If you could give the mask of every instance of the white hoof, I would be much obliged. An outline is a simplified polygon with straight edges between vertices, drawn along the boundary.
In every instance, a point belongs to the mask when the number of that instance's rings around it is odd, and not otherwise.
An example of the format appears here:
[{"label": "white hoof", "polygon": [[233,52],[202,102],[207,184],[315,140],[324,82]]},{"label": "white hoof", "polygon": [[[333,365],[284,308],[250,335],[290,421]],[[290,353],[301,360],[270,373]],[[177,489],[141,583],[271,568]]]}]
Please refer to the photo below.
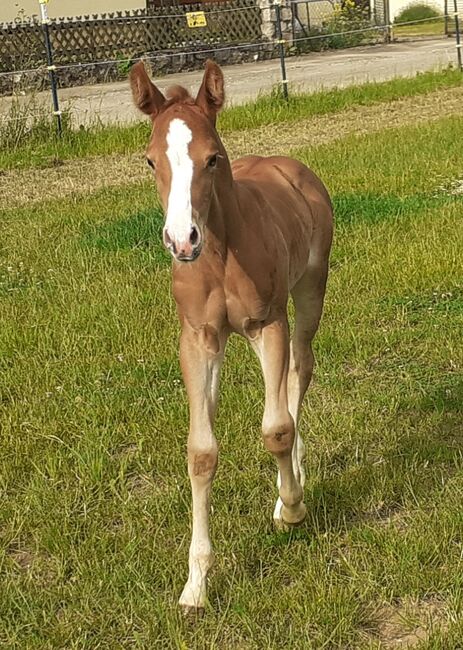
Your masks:
[{"label": "white hoof", "polygon": [[178,603],[184,612],[188,612],[196,610],[204,610],[206,595],[205,584],[199,584],[195,586],[188,582],[187,582],[183,590]]},{"label": "white hoof", "polygon": [[277,529],[286,531],[290,528],[302,524],[306,517],[307,512],[305,504],[302,501],[296,505],[290,508],[284,506],[281,498],[278,498],[273,515],[274,523]]}]

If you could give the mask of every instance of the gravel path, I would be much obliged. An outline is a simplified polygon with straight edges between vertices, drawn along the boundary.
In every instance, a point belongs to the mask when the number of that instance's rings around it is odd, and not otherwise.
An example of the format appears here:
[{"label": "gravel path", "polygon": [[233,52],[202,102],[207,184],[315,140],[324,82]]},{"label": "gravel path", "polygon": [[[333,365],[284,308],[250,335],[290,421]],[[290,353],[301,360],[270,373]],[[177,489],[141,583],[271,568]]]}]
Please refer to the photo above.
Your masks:
[{"label": "gravel path", "polygon": [[[293,87],[306,91],[313,91],[322,88],[343,87],[357,83],[388,80],[400,76],[413,76],[418,72],[440,69],[457,62],[455,40],[448,38],[377,45],[334,51],[329,51],[288,58],[286,62],[288,79]],[[140,115],[134,107],[127,81],[64,89],[59,92],[61,108],[71,108],[76,124],[89,124],[97,119],[104,123],[124,123],[140,119]],[[280,65],[278,59],[223,67],[228,100],[232,104],[239,104],[257,97],[259,93],[268,92],[281,80]],[[156,80],[160,88],[164,89],[171,85],[180,84],[194,91],[199,87],[202,76],[202,71],[171,75]],[[11,97],[0,97],[0,117],[8,114]],[[37,103],[50,108],[50,92],[43,92],[36,95]]]}]

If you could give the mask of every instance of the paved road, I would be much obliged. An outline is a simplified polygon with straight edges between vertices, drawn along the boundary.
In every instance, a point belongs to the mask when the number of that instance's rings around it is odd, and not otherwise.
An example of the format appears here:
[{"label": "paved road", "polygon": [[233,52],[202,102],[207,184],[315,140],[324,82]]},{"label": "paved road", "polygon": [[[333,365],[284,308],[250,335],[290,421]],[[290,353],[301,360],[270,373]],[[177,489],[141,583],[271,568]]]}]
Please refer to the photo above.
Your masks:
[{"label": "paved road", "polygon": [[[456,51],[454,39],[440,39],[361,47],[348,50],[317,53],[287,59],[287,72],[290,83],[296,88],[307,90],[343,86],[370,81],[380,81],[399,76],[412,76],[418,72],[438,69],[456,63]],[[132,121],[141,117],[133,107],[128,82],[113,83],[64,89],[60,91],[61,105],[72,109],[77,123],[84,124],[98,116],[103,123]],[[224,66],[227,95],[229,104],[239,104],[256,97],[259,93],[268,91],[281,79],[279,60]],[[162,89],[174,84],[184,85],[193,91],[199,86],[202,71],[170,75],[157,81],[158,86]],[[0,98],[0,115],[6,115],[11,98]],[[48,106],[50,101],[49,93],[39,93],[38,100]]]}]

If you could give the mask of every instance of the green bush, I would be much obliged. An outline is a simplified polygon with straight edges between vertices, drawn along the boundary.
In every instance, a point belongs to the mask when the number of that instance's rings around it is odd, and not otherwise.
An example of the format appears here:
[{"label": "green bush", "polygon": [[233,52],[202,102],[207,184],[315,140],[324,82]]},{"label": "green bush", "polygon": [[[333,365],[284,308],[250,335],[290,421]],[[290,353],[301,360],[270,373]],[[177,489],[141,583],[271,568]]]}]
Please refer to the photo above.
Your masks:
[{"label": "green bush", "polygon": [[437,8],[431,5],[420,2],[416,2],[408,5],[396,16],[394,22],[398,23],[429,19],[439,17],[441,14]]},{"label": "green bush", "polygon": [[312,27],[307,36],[322,36],[324,37],[300,42],[297,46],[299,52],[316,51],[331,49],[339,49],[351,47],[376,40],[377,32],[371,29],[371,23],[368,8],[356,3],[355,0],[343,0],[343,2],[335,2],[332,15],[319,27]]}]

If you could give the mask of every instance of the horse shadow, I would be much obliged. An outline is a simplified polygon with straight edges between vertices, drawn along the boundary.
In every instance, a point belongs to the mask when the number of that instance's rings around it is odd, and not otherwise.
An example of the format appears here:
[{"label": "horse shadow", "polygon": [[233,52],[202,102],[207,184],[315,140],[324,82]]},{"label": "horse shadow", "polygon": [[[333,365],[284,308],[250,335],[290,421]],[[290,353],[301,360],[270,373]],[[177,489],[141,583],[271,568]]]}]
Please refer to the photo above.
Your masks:
[{"label": "horse shadow", "polygon": [[[342,463],[348,464],[347,460],[328,456],[323,459],[323,465],[336,467],[335,474],[306,487],[305,494],[308,516],[303,526],[288,533],[275,534],[274,544],[296,537],[310,540],[310,532],[342,531],[364,520],[385,519],[402,507],[398,486],[389,501],[373,513],[362,512],[362,505],[373,492],[378,475],[385,464],[391,472],[408,469],[413,473],[413,464],[417,459],[428,465],[427,478],[414,477],[418,491],[427,491],[430,483],[441,481],[442,464],[447,465],[449,473],[461,454],[461,414],[463,410],[463,376],[454,374],[438,383],[428,387],[418,404],[410,397],[407,402],[406,386],[401,393],[405,395],[394,422],[397,431],[406,428],[415,434],[399,437],[400,446],[388,451],[375,470],[369,462],[359,463],[354,473],[343,471]],[[129,213],[114,221],[88,227],[81,238],[81,244],[104,253],[127,251],[149,256],[153,263],[163,267],[169,267],[171,258],[162,243],[163,212],[158,205],[151,209]],[[334,196],[333,201],[337,223],[348,228],[362,222],[374,224],[390,219],[413,217],[421,210],[447,204],[462,199],[449,195],[433,195],[419,194],[406,197],[387,195],[343,193]],[[417,425],[426,417],[432,417],[433,438]]]},{"label": "horse shadow", "polygon": [[[404,388],[402,402],[390,424],[398,432],[397,443],[382,453],[376,450],[370,444],[362,460],[353,466],[352,458],[338,458],[335,451],[323,459],[324,468],[334,467],[334,477],[326,477],[307,487],[305,493],[308,515],[303,532],[294,531],[297,538],[310,537],[311,533],[343,533],[360,524],[383,525],[393,520],[398,522],[407,511],[411,487],[415,503],[424,508],[431,494],[440,494],[444,485],[453,477],[461,463],[463,448],[462,430],[463,414],[463,373],[451,372],[433,385],[427,385],[419,400]],[[388,484],[379,500],[377,487],[384,482]]]}]

